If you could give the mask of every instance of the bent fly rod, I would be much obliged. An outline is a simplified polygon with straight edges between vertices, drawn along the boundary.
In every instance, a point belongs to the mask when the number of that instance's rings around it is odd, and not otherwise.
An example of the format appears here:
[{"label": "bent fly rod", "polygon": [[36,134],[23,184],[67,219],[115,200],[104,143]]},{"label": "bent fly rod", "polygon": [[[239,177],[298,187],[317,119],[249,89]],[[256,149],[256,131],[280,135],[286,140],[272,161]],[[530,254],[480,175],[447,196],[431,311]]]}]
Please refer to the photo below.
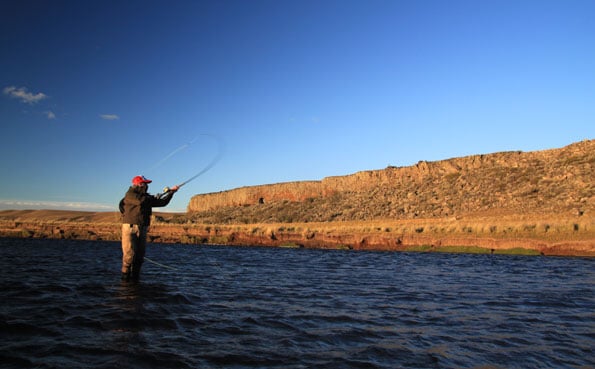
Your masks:
[{"label": "bent fly rod", "polygon": [[[178,189],[183,186],[190,182],[199,177],[209,170],[218,163],[218,162],[222,157],[224,152],[224,148],[223,141],[218,137],[213,135],[207,134],[200,134],[203,136],[208,136],[214,138],[217,142],[218,146],[217,155],[200,171],[191,177],[179,184],[175,186]],[[171,190],[168,186],[163,189],[163,195]],[[192,143],[197,139],[196,138],[190,142]]]}]

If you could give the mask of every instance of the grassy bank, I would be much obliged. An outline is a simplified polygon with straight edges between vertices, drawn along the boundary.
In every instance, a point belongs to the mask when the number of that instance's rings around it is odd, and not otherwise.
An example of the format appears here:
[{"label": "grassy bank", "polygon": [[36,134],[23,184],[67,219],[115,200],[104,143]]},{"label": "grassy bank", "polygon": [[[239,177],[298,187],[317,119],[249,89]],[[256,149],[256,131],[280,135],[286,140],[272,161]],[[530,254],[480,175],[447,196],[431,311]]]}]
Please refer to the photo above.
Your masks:
[{"label": "grassy bank", "polygon": [[[156,214],[149,233],[150,242],[180,243],[189,244],[254,245],[278,247],[304,247],[330,249],[376,250],[432,252],[514,254],[533,255],[537,254],[595,256],[595,225],[593,219],[585,216],[565,216],[550,214],[516,216],[503,214],[497,217],[478,214],[455,218],[439,219],[425,219],[323,222],[236,224],[198,224],[188,220],[181,222],[183,214]],[[7,237],[62,238],[69,239],[120,240],[120,221],[116,213],[99,213],[40,211],[0,211],[0,236]]]}]

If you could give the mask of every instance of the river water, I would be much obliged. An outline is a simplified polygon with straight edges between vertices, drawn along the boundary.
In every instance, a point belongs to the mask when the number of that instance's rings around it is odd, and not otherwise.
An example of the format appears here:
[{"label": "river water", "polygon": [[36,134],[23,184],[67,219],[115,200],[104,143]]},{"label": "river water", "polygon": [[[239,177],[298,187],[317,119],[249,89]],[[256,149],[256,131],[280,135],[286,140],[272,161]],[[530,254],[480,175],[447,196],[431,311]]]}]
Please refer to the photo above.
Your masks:
[{"label": "river water", "polygon": [[135,284],[119,282],[120,246],[115,242],[22,239],[0,239],[1,328],[0,367],[6,368],[440,368],[595,368],[595,259],[428,253],[374,252],[149,244],[140,282]]}]

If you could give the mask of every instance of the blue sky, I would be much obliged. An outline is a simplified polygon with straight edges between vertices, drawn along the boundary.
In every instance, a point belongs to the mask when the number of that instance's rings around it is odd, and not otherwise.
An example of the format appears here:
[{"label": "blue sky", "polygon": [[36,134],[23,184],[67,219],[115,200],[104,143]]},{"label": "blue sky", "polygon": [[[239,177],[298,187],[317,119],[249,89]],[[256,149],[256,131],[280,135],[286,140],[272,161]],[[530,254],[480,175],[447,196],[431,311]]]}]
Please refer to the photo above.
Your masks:
[{"label": "blue sky", "polygon": [[379,1],[53,1],[7,0],[0,2],[0,120],[3,126],[0,141],[0,209],[34,208],[60,208],[113,211],[135,175],[142,174],[153,179],[152,193],[190,178],[221,156],[214,167],[183,187],[166,210],[184,211],[192,195],[252,185],[303,180],[317,180],[330,176],[469,155],[512,150],[532,151],[560,147],[595,136],[595,0]]}]

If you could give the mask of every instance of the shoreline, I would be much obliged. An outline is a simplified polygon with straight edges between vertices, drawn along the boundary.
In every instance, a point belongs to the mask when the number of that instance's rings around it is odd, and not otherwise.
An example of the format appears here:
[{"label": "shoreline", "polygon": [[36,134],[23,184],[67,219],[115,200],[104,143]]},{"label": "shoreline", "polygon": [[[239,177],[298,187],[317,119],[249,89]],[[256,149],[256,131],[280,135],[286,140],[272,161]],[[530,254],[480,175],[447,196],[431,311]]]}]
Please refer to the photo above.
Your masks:
[{"label": "shoreline", "polygon": [[[174,223],[176,213],[156,213],[148,235],[148,242],[191,244],[209,244],[243,246],[263,246],[270,247],[388,251],[450,252],[595,257],[595,222],[585,217],[562,217],[558,214],[542,215],[538,217],[508,216],[472,216],[450,219],[385,220],[345,222],[301,223],[216,224]],[[119,213],[76,212],[45,210],[9,210],[0,212],[0,237],[70,239],[120,241]]]}]

